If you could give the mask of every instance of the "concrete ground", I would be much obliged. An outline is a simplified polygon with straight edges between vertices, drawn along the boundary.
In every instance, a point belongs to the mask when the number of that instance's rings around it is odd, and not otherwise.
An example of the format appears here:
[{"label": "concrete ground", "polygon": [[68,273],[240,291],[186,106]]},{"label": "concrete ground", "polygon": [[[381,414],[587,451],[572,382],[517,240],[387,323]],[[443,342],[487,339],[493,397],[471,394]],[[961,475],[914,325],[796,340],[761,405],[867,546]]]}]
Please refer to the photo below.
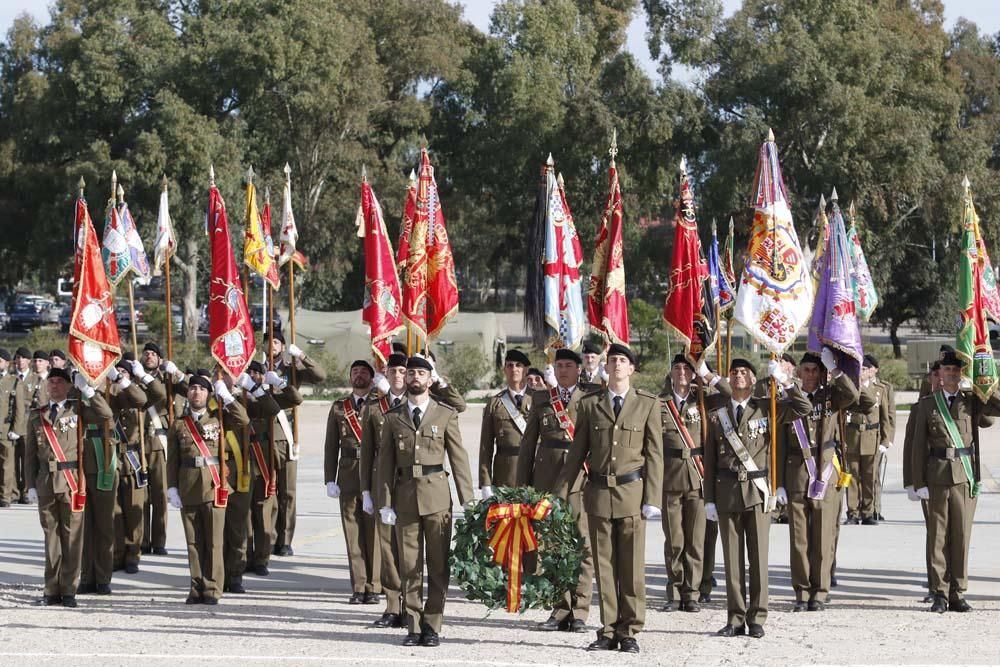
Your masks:
[{"label": "concrete ground", "polygon": [[[441,648],[402,648],[403,631],[371,628],[383,607],[348,605],[347,564],[337,501],[325,497],[322,475],[323,434],[329,403],[311,402],[304,409],[303,454],[299,475],[299,513],[294,558],[273,558],[270,578],[246,577],[247,596],[226,595],[218,607],[185,606],[188,572],[179,517],[171,511],[167,557],[144,556],[139,575],[115,574],[111,597],[81,596],[79,610],[38,607],[43,571],[42,536],[35,507],[20,506],[0,511],[0,665],[54,664],[69,660],[80,665],[163,664],[209,659],[212,663],[549,664],[605,663],[612,656],[584,652],[594,634],[538,633],[531,627],[548,616],[542,609],[519,616],[487,611],[478,603],[464,600],[456,587],[449,598]],[[976,611],[970,614],[930,614],[920,600],[924,591],[924,531],[920,508],[901,490],[901,439],[906,415],[900,415],[897,442],[890,452],[883,512],[888,520],[878,527],[849,526],[842,529],[839,553],[839,580],[826,613],[791,613],[787,525],[773,525],[770,538],[770,612],[764,640],[716,638],[713,633],[726,622],[724,590],[720,587],[700,614],[658,612],[665,583],[660,522],[649,525],[646,543],[648,607],[645,629],[639,636],[640,656],[613,655],[626,664],[736,664],[835,663],[839,664],[1000,663],[1000,638],[991,632],[1000,620],[1000,497],[995,477],[1000,477],[999,426],[983,433],[985,493],[979,502],[970,560],[971,579],[968,598]],[[481,406],[471,406],[461,419],[462,430],[475,472]],[[590,614],[592,626],[600,615],[595,603]],[[724,581],[721,561],[715,571],[720,584]]]}]

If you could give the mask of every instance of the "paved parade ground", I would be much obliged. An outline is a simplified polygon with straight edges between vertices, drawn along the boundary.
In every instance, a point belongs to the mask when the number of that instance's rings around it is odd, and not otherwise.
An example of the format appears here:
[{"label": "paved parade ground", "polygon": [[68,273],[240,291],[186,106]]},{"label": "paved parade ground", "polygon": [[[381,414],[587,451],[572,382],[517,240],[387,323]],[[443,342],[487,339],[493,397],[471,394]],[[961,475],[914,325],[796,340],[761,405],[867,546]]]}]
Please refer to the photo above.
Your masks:
[{"label": "paved parade ground", "polygon": [[[659,612],[665,584],[660,521],[648,526],[646,550],[647,614],[639,656],[584,652],[595,634],[541,633],[531,627],[548,616],[545,610],[530,611],[521,617],[487,610],[452,588],[439,648],[401,647],[404,631],[371,628],[383,606],[349,606],[348,572],[338,502],[325,496],[323,481],[323,437],[329,403],[309,402],[303,409],[303,445],[299,473],[299,509],[294,558],[272,558],[270,577],[245,576],[246,595],[225,595],[218,607],[186,606],[188,570],[182,530],[177,512],[171,509],[167,556],[143,556],[138,575],[114,574],[112,597],[81,596],[78,610],[34,605],[41,594],[43,567],[42,537],[36,507],[18,506],[0,511],[0,665],[73,664],[189,664],[211,657],[215,663],[347,664],[561,664],[623,662],[627,664],[840,664],[1000,663],[1000,538],[1000,425],[983,432],[985,492],[979,502],[971,549],[968,599],[976,610],[970,614],[931,614],[921,600],[924,593],[924,528],[919,506],[908,501],[900,482],[904,412],[898,418],[896,446],[891,448],[882,511],[888,520],[878,527],[850,526],[841,529],[838,582],[826,612],[792,614],[787,525],[771,526],[770,611],[764,639],[714,637],[726,620],[721,560],[715,567],[720,586],[699,614]],[[481,405],[471,405],[460,421],[475,476]],[[590,624],[598,620],[596,591]]]}]

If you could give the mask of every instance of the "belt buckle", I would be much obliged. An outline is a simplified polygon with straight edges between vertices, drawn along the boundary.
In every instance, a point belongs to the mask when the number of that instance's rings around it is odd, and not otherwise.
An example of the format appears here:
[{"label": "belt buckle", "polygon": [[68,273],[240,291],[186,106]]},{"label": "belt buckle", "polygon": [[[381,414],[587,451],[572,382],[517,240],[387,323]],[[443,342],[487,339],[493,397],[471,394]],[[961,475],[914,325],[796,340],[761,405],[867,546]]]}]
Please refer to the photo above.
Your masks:
[{"label": "belt buckle", "polygon": [[411,473],[413,478],[415,478],[423,475],[423,465],[413,465],[411,468]]},{"label": "belt buckle", "polygon": [[617,486],[616,473],[609,473],[606,477],[606,484],[607,488],[614,488]]},{"label": "belt buckle", "polygon": [[953,448],[947,448],[946,451],[946,459],[950,461],[954,461],[958,458],[957,451]]},{"label": "belt buckle", "polygon": [[744,482],[748,481],[748,474],[746,469],[741,466],[737,472],[737,478],[739,482]]},{"label": "belt buckle", "polygon": [[205,467],[205,457],[201,456],[195,456],[194,459],[194,468],[201,468]]}]

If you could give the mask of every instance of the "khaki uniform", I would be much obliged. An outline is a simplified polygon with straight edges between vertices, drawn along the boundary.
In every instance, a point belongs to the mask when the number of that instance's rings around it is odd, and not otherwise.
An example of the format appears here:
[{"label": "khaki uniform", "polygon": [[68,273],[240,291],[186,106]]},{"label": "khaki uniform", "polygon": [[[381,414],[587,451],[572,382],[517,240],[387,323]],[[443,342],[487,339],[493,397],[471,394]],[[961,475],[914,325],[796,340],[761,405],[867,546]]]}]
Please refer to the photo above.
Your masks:
[{"label": "khaki uniform", "polygon": [[[277,490],[274,551],[286,546],[291,546],[294,535],[296,520],[297,456],[293,459],[289,454],[289,442],[284,438],[280,428],[275,428],[276,443],[278,447]],[[295,360],[295,374],[293,383],[292,368],[293,357],[285,351],[275,359],[275,371],[298,389],[304,384],[315,384],[323,382],[326,378],[326,371],[306,354]],[[294,433],[296,412],[294,408],[286,411],[288,422]]]},{"label": "khaki uniform", "polygon": [[[354,593],[381,593],[381,578],[378,569],[378,563],[374,516],[365,513],[362,508],[361,453],[361,433],[368,411],[368,397],[357,397],[353,393],[346,398],[333,402],[328,416],[325,447],[324,483],[336,482],[340,488],[339,502],[347,550],[352,589]],[[355,412],[357,433],[346,416],[347,403],[353,403]]]},{"label": "khaki uniform", "polygon": [[[533,392],[531,410],[528,415],[525,432],[520,445],[517,463],[517,486],[529,486],[547,493],[555,493],[559,476],[564,466],[574,439],[561,425],[552,404],[549,390]],[[570,618],[586,622],[589,615],[592,596],[594,568],[587,516],[583,508],[583,487],[586,475],[582,470],[569,485],[568,499],[583,541],[581,572],[576,588],[566,592],[561,600],[554,607],[550,616],[560,622]],[[581,401],[587,393],[600,389],[591,385],[576,385],[564,409],[575,425]],[[526,570],[531,568],[526,557]]]},{"label": "khaki uniform", "polygon": [[15,441],[10,440],[8,434],[14,430],[14,422],[16,414],[16,386],[19,381],[16,373],[6,372],[0,378],[0,502],[10,503],[17,502],[20,498],[20,490],[17,484],[19,475],[15,473]]},{"label": "khaki uniform", "polygon": [[[50,421],[50,411],[47,404],[30,412],[25,430],[25,465],[24,472],[28,488],[36,488],[40,521],[44,535],[46,560],[44,595],[49,596],[74,596],[80,582],[84,541],[84,512],[71,512],[71,494],[69,485],[43,430],[43,422],[52,424],[55,435],[64,453],[67,467],[78,481],[78,458],[77,439],[78,417],[80,408],[79,393],[71,389],[71,395],[58,410],[54,421]],[[96,393],[89,402],[83,402],[82,414],[85,424],[100,427],[112,420],[112,412],[101,393]],[[85,466],[90,458],[85,454]],[[92,493],[88,483],[87,494]]]},{"label": "khaki uniform", "polygon": [[810,481],[806,460],[793,424],[785,424],[777,433],[777,486],[786,489],[792,585],[798,602],[816,601],[826,603],[829,593],[834,553],[834,545],[842,497],[841,491],[837,486],[838,476],[833,466],[839,444],[839,412],[858,400],[858,391],[853,381],[842,372],[830,385],[822,386],[807,396],[812,406],[811,412],[801,420],[809,441],[810,455],[814,462],[818,479],[822,479],[826,470],[831,472],[823,499],[813,499],[808,496]]},{"label": "khaki uniform", "polygon": [[[178,415],[168,432],[167,474],[168,488],[177,488],[182,504],[180,512],[186,538],[191,580],[190,596],[196,598],[221,598],[224,574],[223,551],[225,508],[214,507],[215,492],[210,467],[206,465],[182,415]],[[194,422],[217,466],[219,424],[218,411],[207,410]],[[241,431],[250,423],[247,413],[239,401],[234,401],[223,409],[223,423],[225,430]]]},{"label": "khaki uniform", "polygon": [[522,395],[519,407],[516,396],[507,388],[489,399],[484,410],[481,429],[479,460],[479,487],[516,486],[518,452],[523,434],[502,401],[504,396],[508,396],[522,418],[526,418],[531,408],[531,392],[526,390]]},{"label": "khaki uniform", "polygon": [[847,491],[847,510],[849,515],[864,519],[874,516],[874,502],[877,471],[876,462],[882,429],[880,418],[881,403],[885,400],[884,390],[875,383],[870,383],[866,386],[861,387],[858,404],[847,410],[844,436],[848,469],[853,478],[852,482]]},{"label": "khaki uniform", "polygon": [[[748,398],[741,420],[737,420],[731,399],[720,394],[708,397],[706,407],[709,413],[709,435],[705,453],[705,503],[715,503],[718,514],[726,576],[728,624],[739,627],[747,623],[763,625],[767,617],[768,593],[768,553],[770,516],[765,507],[763,495],[749,476],[731,446],[714,411],[724,409],[745,448],[769,485],[768,467],[770,460],[770,399],[752,397]],[[797,386],[792,386],[777,403],[777,418],[779,423],[786,424],[811,412],[813,406]],[[749,562],[750,597],[748,610],[745,598],[746,584],[740,563],[744,542]]]},{"label": "khaki uniform", "polygon": [[933,394],[922,398],[913,409],[911,419],[913,426],[909,475],[915,489],[928,488],[930,496],[927,506],[927,543],[929,554],[930,592],[937,596],[946,596],[953,603],[963,599],[968,586],[968,553],[977,499],[973,495],[962,461],[965,456],[975,469],[972,449],[973,437],[973,409],[978,417],[978,427],[990,424],[984,417],[1000,415],[1000,396],[994,394],[984,406],[972,392],[959,391],[949,410],[961,440],[961,448],[956,448],[949,435]]},{"label": "khaki uniform", "polygon": [[16,484],[19,496],[22,500],[26,500],[25,451],[25,438],[31,411],[41,406],[48,405],[47,386],[46,380],[33,371],[29,371],[25,376],[16,383],[15,392],[14,431],[20,436],[14,443],[15,474]]},{"label": "khaki uniform", "polygon": [[[251,547],[250,561],[253,568],[268,566],[277,537],[278,493],[268,494],[268,478],[262,471],[253,450],[249,453],[251,476]],[[269,475],[273,475],[277,481],[277,470],[287,462],[288,442],[275,414],[270,419],[251,416],[252,421],[250,440],[259,447]],[[289,384],[284,389],[272,388],[270,395],[281,410],[289,411],[301,404],[303,399],[298,389]],[[274,471],[269,458],[270,432],[274,435]]]},{"label": "khaki uniform", "polygon": [[[885,444],[890,449],[894,441],[896,413],[896,408],[893,384],[877,378],[874,383],[880,388],[882,397],[879,404],[880,410],[879,422],[880,426],[880,444]],[[881,505],[882,483],[881,472],[886,454],[879,453],[876,458],[876,466],[874,504],[875,514],[882,520]]]},{"label": "khaki uniform", "polygon": [[593,550],[602,624],[597,636],[618,640],[636,635],[643,628],[645,613],[645,524],[641,514],[642,505],[659,506],[662,499],[663,460],[662,427],[658,400],[654,394],[631,387],[625,394],[619,415],[615,417],[609,392],[604,390],[589,393],[581,399],[577,412],[574,442],[556,483],[557,494],[566,500],[585,463],[589,466],[589,477],[583,492],[583,507],[588,516],[590,545]]},{"label": "khaki uniform", "polygon": [[[164,389],[163,396],[158,400],[151,400],[144,411],[143,422],[145,430],[144,445],[147,463],[148,483],[143,514],[143,531],[142,548],[147,551],[165,548],[168,514],[166,461],[167,435],[170,424],[168,401],[173,401],[173,415],[180,415],[183,411],[186,382],[176,383],[168,380],[165,373],[157,369],[150,373]],[[158,428],[151,416],[151,411],[156,413],[159,424]]]},{"label": "khaki uniform", "polygon": [[[392,507],[397,515],[397,533],[400,561],[400,574],[404,588],[405,610],[409,615],[409,633],[421,632],[424,626],[440,633],[450,576],[449,556],[452,533],[452,500],[448,474],[443,467],[447,455],[460,503],[464,505],[473,500],[472,477],[468,456],[462,444],[456,410],[431,398],[423,407],[419,425],[415,426],[407,401],[387,413],[383,424],[377,464],[379,490],[376,507]],[[428,583],[426,598],[422,596],[424,563],[420,553],[425,555]]]}]

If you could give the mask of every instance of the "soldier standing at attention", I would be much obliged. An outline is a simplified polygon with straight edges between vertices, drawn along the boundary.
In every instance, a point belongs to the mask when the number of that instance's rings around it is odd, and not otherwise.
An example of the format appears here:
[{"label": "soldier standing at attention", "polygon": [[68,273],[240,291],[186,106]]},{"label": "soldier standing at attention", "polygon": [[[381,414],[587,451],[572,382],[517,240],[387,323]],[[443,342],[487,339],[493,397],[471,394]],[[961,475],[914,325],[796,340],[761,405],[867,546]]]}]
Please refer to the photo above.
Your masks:
[{"label": "soldier standing at attention", "polygon": [[585,341],[582,347],[582,356],[583,366],[580,378],[581,383],[586,384],[601,384],[607,382],[607,373],[601,362],[601,358],[602,350],[596,345],[589,341]]},{"label": "soldier standing at attention", "polygon": [[33,410],[27,421],[25,437],[25,476],[28,489],[26,495],[29,502],[38,504],[39,517],[44,535],[46,561],[44,594],[41,603],[48,606],[59,604],[72,608],[78,607],[75,596],[80,581],[83,551],[83,506],[74,508],[74,499],[80,483],[78,462],[77,429],[83,427],[82,419],[87,425],[94,424],[99,428],[110,425],[113,415],[104,397],[88,385],[82,374],[77,374],[71,385],[77,388],[76,397],[70,399],[71,379],[66,369],[56,369],[49,374],[46,381],[46,403]]},{"label": "soldier standing at attention", "polygon": [[[445,601],[450,578],[449,556],[452,533],[452,500],[448,476],[443,466],[447,454],[460,503],[464,505],[474,501],[471,472],[468,457],[462,444],[456,411],[429,396],[433,366],[426,358],[413,356],[407,360],[407,401],[388,412],[382,430],[378,462],[379,507],[383,523],[397,526],[401,578],[405,591],[405,605],[409,620],[409,632],[403,642],[404,646],[439,646]],[[428,583],[427,596],[422,595],[422,578],[425,558]]]},{"label": "soldier standing at attention", "polygon": [[663,464],[662,431],[659,402],[655,395],[632,387],[630,381],[635,369],[635,356],[625,345],[613,344],[609,347],[606,368],[609,376],[607,390],[590,393],[582,399],[578,409],[574,441],[556,484],[556,494],[566,500],[585,463],[589,465],[589,476],[583,495],[598,585],[602,626],[588,650],[618,650],[628,653],[639,653],[639,646],[635,638],[644,625],[645,609],[645,520],[661,517]]},{"label": "soldier standing at attention", "polygon": [[[20,498],[20,494],[17,488],[15,469],[14,443],[17,435],[12,433],[15,414],[16,389],[17,375],[10,371],[11,355],[7,349],[0,348],[0,508],[10,507],[11,503]],[[10,435],[15,435],[13,440]]]},{"label": "soldier standing at attention", "polygon": [[[709,435],[705,453],[705,513],[708,521],[718,521],[725,565],[728,614],[727,624],[716,634],[726,637],[748,634],[756,638],[763,637],[768,605],[768,540],[772,507],[768,466],[770,461],[770,399],[752,395],[756,377],[755,367],[745,359],[734,358],[728,373],[732,396],[715,395],[708,398]],[[777,418],[779,424],[785,424],[811,413],[812,403],[773,359],[769,364],[768,373],[784,390],[784,395],[778,402]],[[743,593],[746,589],[741,556],[744,540],[749,562],[749,610]]]},{"label": "soldier standing at attention", "polygon": [[483,413],[480,443],[479,464],[479,481],[483,501],[492,496],[492,486],[514,487],[516,483],[516,471],[520,442],[526,426],[526,417],[531,407],[531,395],[527,390],[526,372],[530,364],[528,357],[521,350],[511,349],[506,353],[503,370],[507,386],[488,401]]},{"label": "soldier standing at attention", "polygon": [[874,369],[870,361],[866,359],[862,369],[859,403],[847,410],[844,436],[849,470],[852,476],[852,482],[847,491],[847,518],[845,524],[877,525],[875,514],[875,494],[877,470],[876,461],[879,454],[887,450],[887,446],[880,437],[883,433],[883,426],[880,421],[882,392],[873,381]]},{"label": "soldier standing at attention", "polygon": [[896,409],[893,384],[878,376],[879,366],[877,359],[871,355],[865,355],[865,363],[871,366],[872,380],[878,394],[879,414],[879,436],[880,442],[879,453],[876,457],[875,468],[876,472],[875,479],[874,516],[879,521],[885,520],[881,511],[882,477],[881,472],[885,464],[887,453],[893,443],[895,431]]}]

